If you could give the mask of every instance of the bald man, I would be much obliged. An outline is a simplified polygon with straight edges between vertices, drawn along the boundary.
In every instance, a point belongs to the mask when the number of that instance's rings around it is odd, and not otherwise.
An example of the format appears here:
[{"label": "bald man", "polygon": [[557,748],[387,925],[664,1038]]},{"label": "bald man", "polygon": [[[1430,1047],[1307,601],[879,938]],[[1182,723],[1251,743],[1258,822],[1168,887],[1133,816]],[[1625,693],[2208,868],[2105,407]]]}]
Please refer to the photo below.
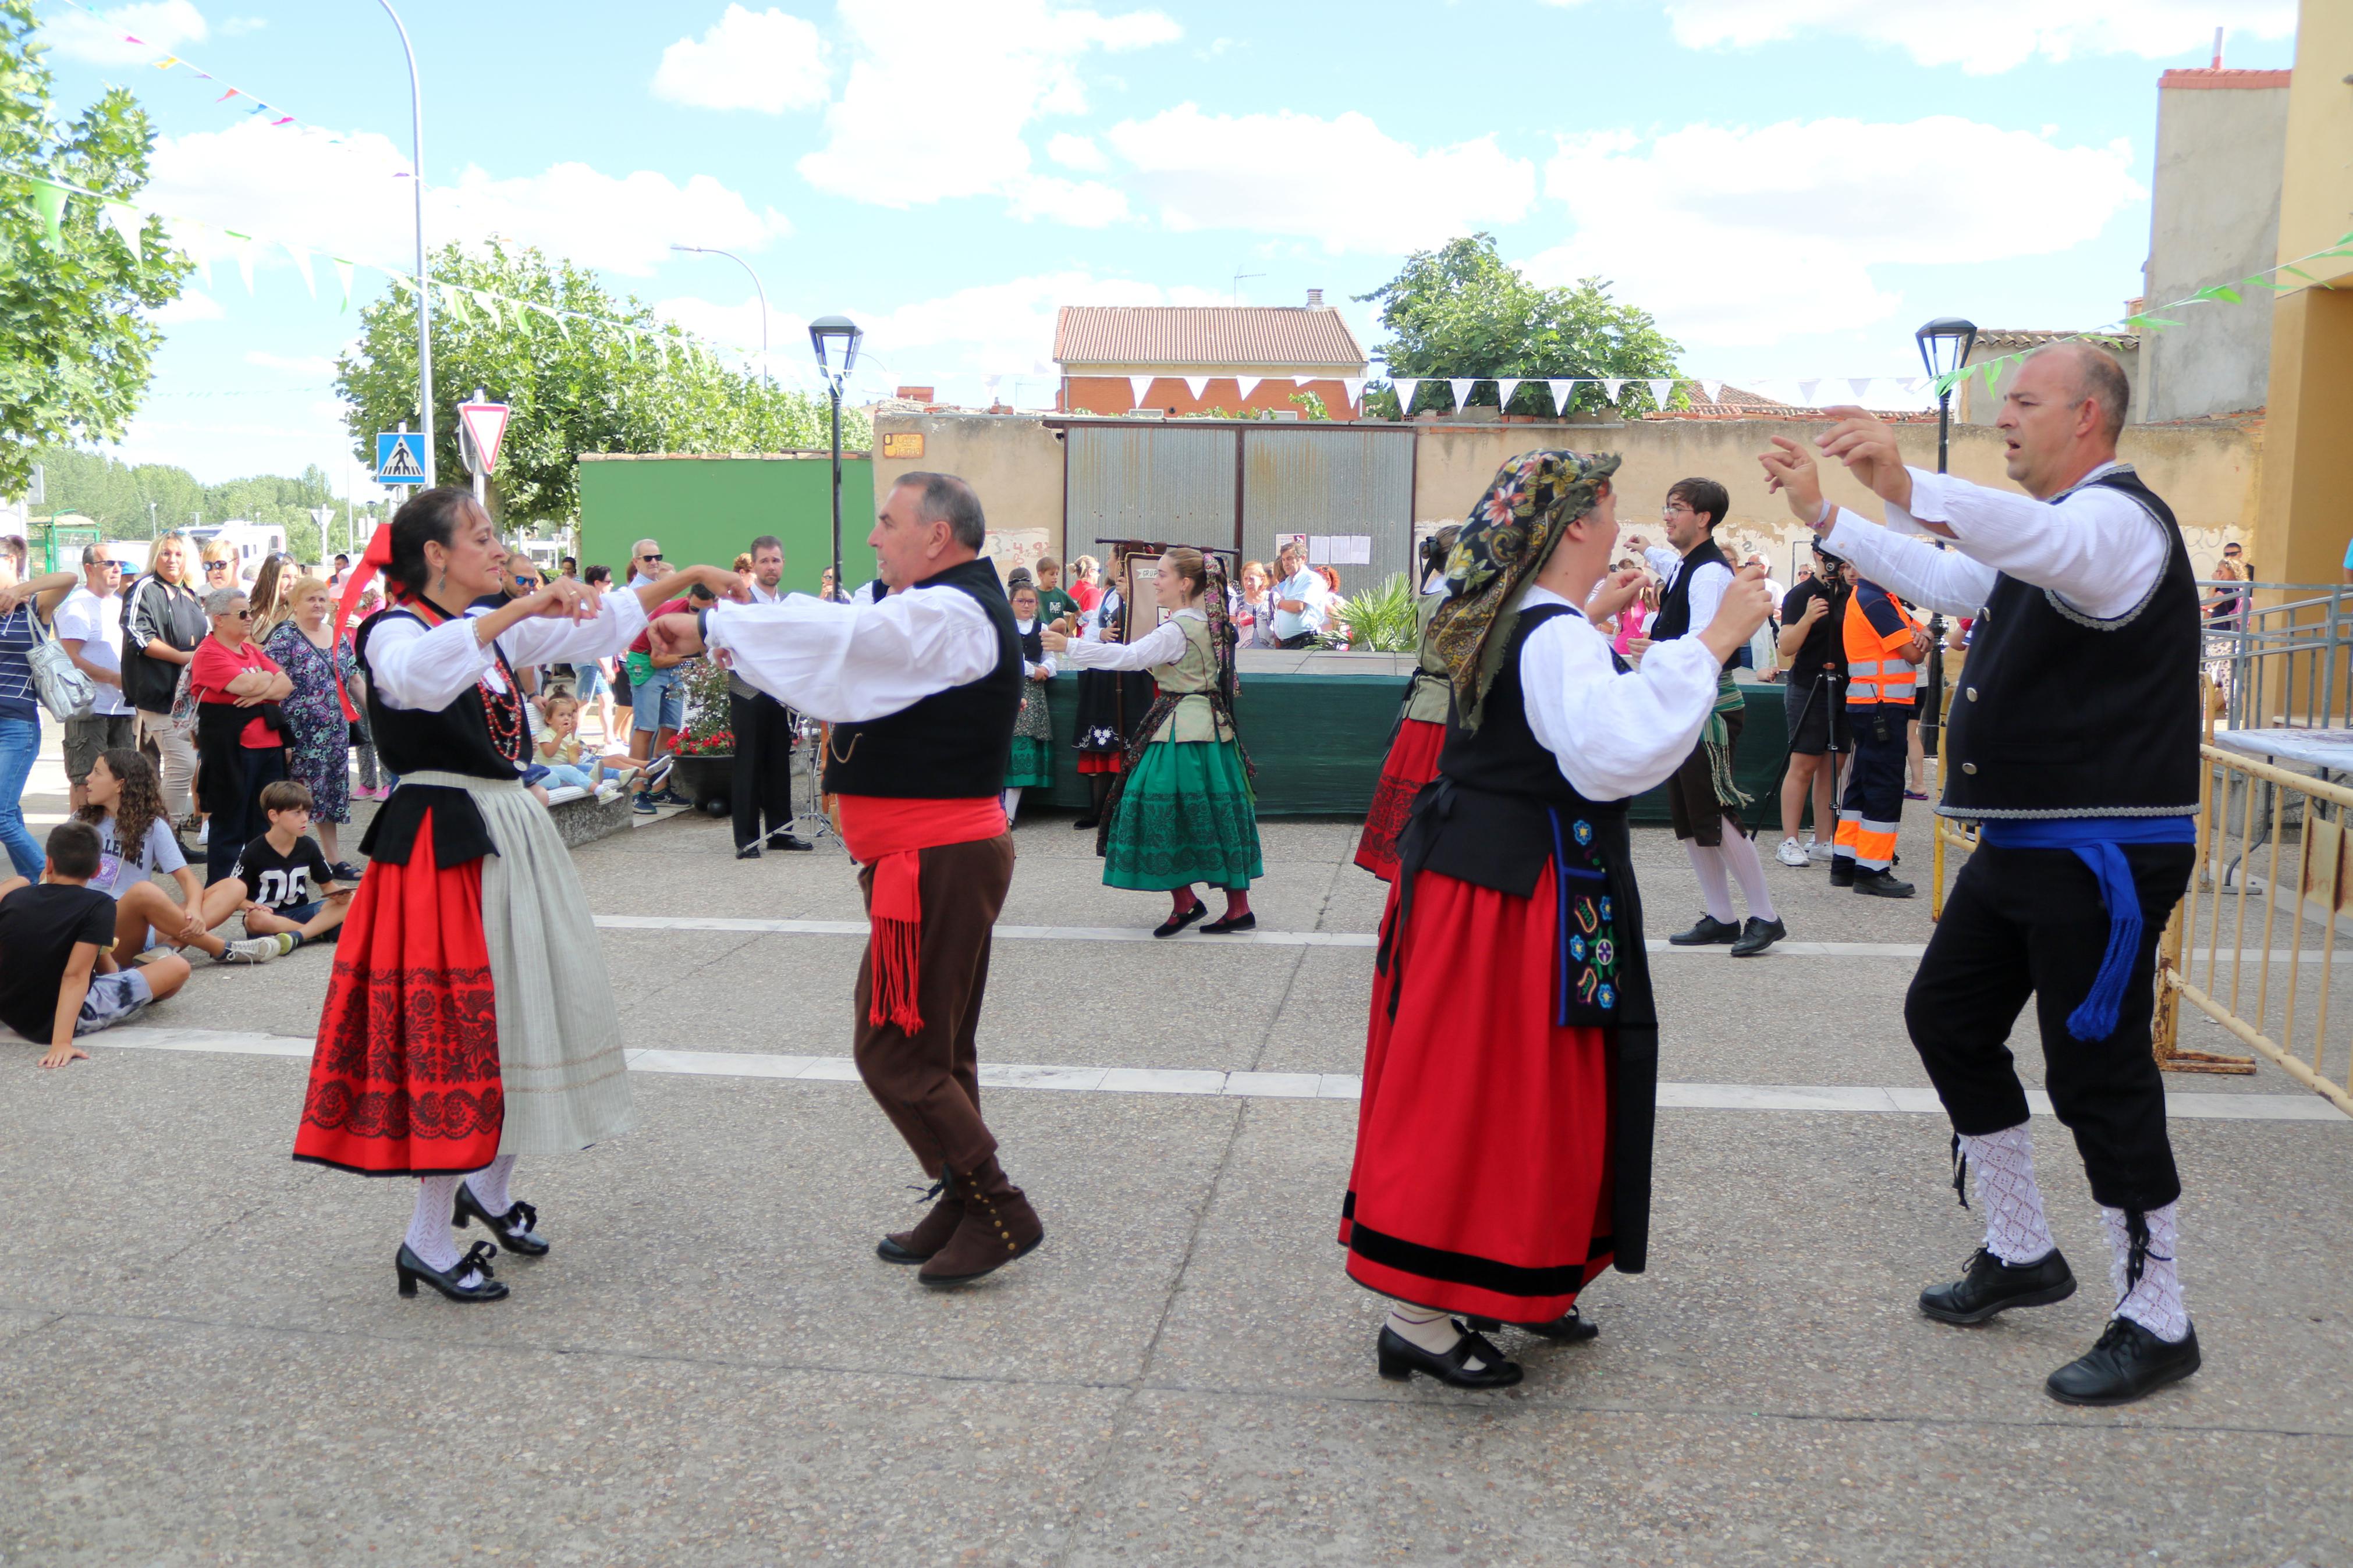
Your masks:
[{"label": "bald man", "polygon": [[1891,428],[1853,408],[1819,443],[1886,502],[1886,527],[1822,502],[1813,453],[1778,437],[1764,468],[1799,516],[1866,577],[1934,610],[1978,616],[1963,684],[1951,706],[1942,815],[1977,822],[1983,842],[1962,869],[1905,1000],[1907,1029],[1953,1122],[1956,1189],[1973,1163],[1987,1236],[1961,1279],[1921,1293],[1923,1313],[1947,1323],[1978,1323],[2003,1310],[2064,1300],[2076,1282],[2052,1236],[2033,1173],[2027,1100],[2005,1042],[2030,996],[2036,1001],[2051,1101],[2082,1156],[2113,1258],[2114,1313],[2092,1351],[2050,1375],[2045,1391],[2070,1405],[2123,1405],[2197,1371],[2201,1356],[2176,1271],[2179,1177],[2167,1134],[2164,1088],[2151,1052],[2155,947],[2192,868],[2199,797],[2199,608],[2193,571],[2172,512],[2116,455],[2130,390],[2116,361],[2091,345],[2073,342],[2039,350],[2020,366],[1996,420],[2019,495],[1905,466]]}]

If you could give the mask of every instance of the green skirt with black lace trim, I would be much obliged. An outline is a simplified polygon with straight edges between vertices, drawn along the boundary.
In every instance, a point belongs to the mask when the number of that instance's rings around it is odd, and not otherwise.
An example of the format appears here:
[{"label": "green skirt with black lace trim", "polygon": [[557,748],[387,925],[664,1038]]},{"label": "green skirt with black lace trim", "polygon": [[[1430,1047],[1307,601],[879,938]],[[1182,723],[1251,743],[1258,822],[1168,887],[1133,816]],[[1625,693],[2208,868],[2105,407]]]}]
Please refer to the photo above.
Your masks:
[{"label": "green skirt with black lace trim", "polygon": [[1252,792],[1234,743],[1223,741],[1149,743],[1121,795],[1106,839],[1103,881],[1108,886],[1138,890],[1167,890],[1197,882],[1240,891],[1264,875]]}]

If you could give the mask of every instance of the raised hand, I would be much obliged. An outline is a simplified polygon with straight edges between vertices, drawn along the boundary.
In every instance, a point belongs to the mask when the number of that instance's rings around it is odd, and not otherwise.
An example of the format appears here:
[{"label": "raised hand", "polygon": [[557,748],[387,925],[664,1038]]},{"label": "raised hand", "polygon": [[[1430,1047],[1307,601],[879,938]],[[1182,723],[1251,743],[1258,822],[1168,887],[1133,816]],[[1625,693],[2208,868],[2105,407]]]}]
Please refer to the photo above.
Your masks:
[{"label": "raised hand", "polygon": [[1783,493],[1794,516],[1809,527],[1820,530],[1823,510],[1818,463],[1810,451],[1786,437],[1776,436],[1770,438],[1775,449],[1759,455],[1759,461],[1765,471],[1768,491]]},{"label": "raised hand", "polygon": [[1045,652],[1058,654],[1065,652],[1071,639],[1062,633],[1050,626],[1040,631],[1041,645]]},{"label": "raised hand", "polygon": [[697,616],[691,613],[674,612],[649,619],[647,629],[649,650],[656,654],[681,658],[694,657],[706,651]]},{"label": "raised hand", "polygon": [[1900,451],[1894,428],[1855,405],[1842,405],[1828,410],[1839,422],[1815,441],[1826,456],[1840,460],[1881,498],[1899,507],[1907,506],[1911,497],[1911,479]]},{"label": "raised hand", "polygon": [[1641,593],[1648,575],[1641,568],[1626,568],[1614,573],[1604,579],[1588,600],[1585,611],[1590,618],[1599,620],[1615,615]]}]

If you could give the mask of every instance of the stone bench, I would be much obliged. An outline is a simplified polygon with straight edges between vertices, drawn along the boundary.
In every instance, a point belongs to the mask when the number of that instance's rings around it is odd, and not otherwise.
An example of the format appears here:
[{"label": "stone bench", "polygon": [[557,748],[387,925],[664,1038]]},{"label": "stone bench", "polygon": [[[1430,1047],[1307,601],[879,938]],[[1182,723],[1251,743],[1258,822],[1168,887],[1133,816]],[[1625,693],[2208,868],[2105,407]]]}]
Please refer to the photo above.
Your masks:
[{"label": "stone bench", "polygon": [[574,785],[548,790],[547,804],[550,815],[565,846],[578,847],[632,826],[631,797],[627,790],[615,791],[608,799],[599,799],[594,793]]}]

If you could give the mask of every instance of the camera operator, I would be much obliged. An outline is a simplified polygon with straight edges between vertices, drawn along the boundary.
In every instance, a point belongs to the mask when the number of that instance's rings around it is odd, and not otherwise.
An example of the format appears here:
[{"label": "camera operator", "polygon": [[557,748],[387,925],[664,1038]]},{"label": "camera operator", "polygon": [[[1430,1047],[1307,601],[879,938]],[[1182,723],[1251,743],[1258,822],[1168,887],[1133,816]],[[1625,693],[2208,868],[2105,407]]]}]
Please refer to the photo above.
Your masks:
[{"label": "camera operator", "polygon": [[[1853,567],[1814,542],[1814,574],[1782,598],[1778,649],[1786,670],[1784,696],[1788,740],[1788,766],[1779,792],[1785,837],[1776,855],[1780,863],[1797,868],[1831,859],[1838,761],[1851,747],[1843,710],[1847,668],[1842,635],[1844,611],[1852,593]],[[1813,835],[1810,843],[1800,843],[1799,831],[1809,794],[1813,806]]]},{"label": "camera operator", "polygon": [[1848,784],[1842,801],[1831,867],[1831,886],[1851,888],[1857,894],[1899,899],[1912,897],[1915,888],[1892,875],[1904,797],[1909,722],[1915,711],[1918,666],[1930,653],[1930,635],[1885,588],[1858,575],[1841,620],[1847,668],[1844,716],[1852,748]]}]

